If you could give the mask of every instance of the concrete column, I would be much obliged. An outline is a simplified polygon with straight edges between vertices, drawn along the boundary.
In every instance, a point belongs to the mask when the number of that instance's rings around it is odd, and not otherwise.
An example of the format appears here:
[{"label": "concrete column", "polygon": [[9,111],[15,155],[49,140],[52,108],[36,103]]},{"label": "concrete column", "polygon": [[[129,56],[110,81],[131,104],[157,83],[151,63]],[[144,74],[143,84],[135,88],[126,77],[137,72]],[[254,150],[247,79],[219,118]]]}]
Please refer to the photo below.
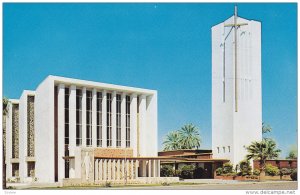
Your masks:
[{"label": "concrete column", "polygon": [[74,159],[70,159],[69,164],[69,178],[75,178],[75,160]]},{"label": "concrete column", "polygon": [[6,178],[11,178],[12,176],[12,166],[11,162],[12,154],[12,105],[10,102],[9,105],[8,110],[9,108],[8,116],[6,118]]},{"label": "concrete column", "polygon": [[112,179],[111,175],[112,177],[111,171],[112,167],[111,164],[111,160],[108,160],[107,168],[108,172],[107,170],[108,180],[111,180]]},{"label": "concrete column", "polygon": [[129,160],[126,160],[125,164],[126,162],[126,167],[125,165],[126,169],[126,176],[125,174],[127,181],[128,179],[130,174],[129,169]]},{"label": "concrete column", "polygon": [[[76,87],[75,85],[71,85],[70,88],[69,105],[69,154],[70,156],[74,156],[75,155],[76,139]],[[75,170],[71,170],[74,171],[75,173]]]},{"label": "concrete column", "polygon": [[116,91],[113,91],[112,94],[112,118],[111,116],[112,122],[112,148],[116,148]]},{"label": "concrete column", "polygon": [[27,155],[27,129],[27,116],[27,100],[28,94],[25,92],[24,91],[19,101],[20,105],[19,103],[19,173],[20,181],[23,182],[27,176],[27,161],[26,163],[25,158]]},{"label": "concrete column", "polygon": [[158,164],[157,169],[157,177],[160,177],[160,160],[157,160],[157,166]]},{"label": "concrete column", "polygon": [[64,153],[64,142],[65,120],[65,116],[64,111],[65,103],[64,98],[65,100],[65,85],[63,84],[59,84],[58,87],[58,103],[57,107],[58,111],[58,118],[57,116],[58,122],[58,181],[63,181],[61,180],[65,177],[64,174],[65,173],[64,166],[65,168],[64,159],[61,157],[65,156]]},{"label": "concrete column", "polygon": [[146,164],[147,161],[146,160],[142,160],[142,177],[147,177],[147,162]]},{"label": "concrete column", "polygon": [[137,156],[137,93],[136,95],[135,93],[131,95],[130,112],[130,146],[133,150],[133,156]]},{"label": "concrete column", "polygon": [[117,179],[119,182],[120,178],[120,170],[121,172],[120,167],[120,161],[118,158],[117,163]]},{"label": "concrete column", "polygon": [[93,89],[92,94],[92,145],[93,147],[97,147],[97,137],[96,126],[97,120],[96,122],[97,116],[97,107],[96,109],[97,101],[97,90],[95,89]]},{"label": "concrete column", "polygon": [[157,175],[157,170],[156,172],[157,168],[156,170],[157,166],[157,161],[155,160],[153,160],[153,177],[157,177],[156,173]]},{"label": "concrete column", "polygon": [[151,172],[152,169],[151,160],[148,160],[148,177],[152,177],[152,170]]},{"label": "concrete column", "polygon": [[86,147],[86,87],[83,87],[82,92],[82,146],[85,147]]},{"label": "concrete column", "polygon": [[116,180],[116,166],[115,159],[113,159],[112,162],[112,180]]},{"label": "concrete column", "polygon": [[106,90],[103,90],[102,95],[103,99],[102,97],[102,147],[105,148],[107,147],[107,130],[106,132],[107,126],[107,94]]},{"label": "concrete column", "polygon": [[81,178],[81,171],[82,167],[81,158],[81,148],[77,147],[75,150],[75,157],[74,161],[75,165],[75,178]]},{"label": "concrete column", "polygon": [[99,165],[99,161],[97,158],[95,161],[95,166],[94,164],[95,169],[94,173],[95,171],[95,180],[94,178],[95,181],[99,180],[99,169],[98,171]]},{"label": "concrete column", "polygon": [[103,180],[107,180],[107,160],[106,159],[102,160],[104,161],[103,166]]},{"label": "concrete column", "polygon": [[124,93],[122,93],[121,98],[121,148],[126,148],[126,117],[125,119],[126,115],[126,94]]},{"label": "concrete column", "polygon": [[130,179],[134,179],[134,160],[131,160],[131,175]]},{"label": "concrete column", "polygon": [[122,160],[122,178],[124,181],[125,177],[125,160]]},{"label": "concrete column", "polygon": [[99,180],[103,180],[103,161],[101,158],[99,161],[98,167],[99,165],[98,171],[99,169]]},{"label": "concrete column", "polygon": [[135,162],[135,179],[139,178],[138,177],[138,172],[139,162],[137,159]]},{"label": "concrete column", "polygon": [[139,137],[140,149],[139,151],[141,156],[148,156],[147,153],[147,145],[144,143],[147,143],[147,138],[146,134],[147,132],[146,125],[147,127],[146,120],[146,96],[144,95],[140,95],[139,98],[139,132],[140,136]]}]

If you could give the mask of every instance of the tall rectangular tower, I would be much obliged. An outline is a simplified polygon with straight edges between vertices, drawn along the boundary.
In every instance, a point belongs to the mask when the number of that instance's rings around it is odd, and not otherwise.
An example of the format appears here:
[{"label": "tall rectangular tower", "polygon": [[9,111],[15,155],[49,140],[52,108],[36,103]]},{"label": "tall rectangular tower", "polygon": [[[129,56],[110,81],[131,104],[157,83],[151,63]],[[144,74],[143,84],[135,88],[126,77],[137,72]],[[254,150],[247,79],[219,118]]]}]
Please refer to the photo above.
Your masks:
[{"label": "tall rectangular tower", "polygon": [[245,158],[247,153],[244,147],[249,145],[253,141],[260,141],[262,138],[262,106],[261,83],[261,23],[257,21],[245,19],[237,16],[237,9],[235,9],[235,15],[231,17],[223,22],[212,27],[212,148],[214,158],[224,158],[229,159],[235,165]]}]

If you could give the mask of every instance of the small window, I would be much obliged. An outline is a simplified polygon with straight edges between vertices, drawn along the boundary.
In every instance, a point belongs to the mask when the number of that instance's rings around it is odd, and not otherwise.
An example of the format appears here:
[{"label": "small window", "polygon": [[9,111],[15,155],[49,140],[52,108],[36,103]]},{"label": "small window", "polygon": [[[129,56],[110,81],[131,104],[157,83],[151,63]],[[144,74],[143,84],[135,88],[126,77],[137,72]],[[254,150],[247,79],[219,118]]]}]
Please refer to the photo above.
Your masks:
[{"label": "small window", "polygon": [[27,177],[34,177],[35,175],[35,162],[28,162],[27,165]]},{"label": "small window", "polygon": [[217,147],[218,154],[220,152],[219,149],[219,147]]},{"label": "small window", "polygon": [[223,147],[223,151],[225,154],[225,147]]},{"label": "small window", "polygon": [[230,146],[228,146],[228,151],[230,154]]},{"label": "small window", "polygon": [[19,177],[19,163],[12,163],[12,176],[15,177]]}]

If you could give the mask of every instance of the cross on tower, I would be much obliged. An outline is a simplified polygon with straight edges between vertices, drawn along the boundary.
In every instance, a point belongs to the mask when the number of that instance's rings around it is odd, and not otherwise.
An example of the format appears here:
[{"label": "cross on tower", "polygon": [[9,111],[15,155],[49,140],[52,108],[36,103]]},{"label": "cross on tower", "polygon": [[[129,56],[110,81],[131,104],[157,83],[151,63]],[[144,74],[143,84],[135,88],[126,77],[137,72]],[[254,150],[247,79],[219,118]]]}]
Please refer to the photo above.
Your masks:
[{"label": "cross on tower", "polygon": [[225,24],[224,27],[230,27],[234,28],[234,35],[235,51],[235,58],[234,62],[235,70],[235,112],[239,111],[238,110],[238,102],[237,93],[238,95],[237,91],[238,87],[237,89],[237,28],[240,28],[238,27],[245,25],[249,25],[246,23],[239,23],[238,25],[237,20],[238,17],[237,12],[237,6],[235,6],[234,17],[234,23],[232,24]]}]

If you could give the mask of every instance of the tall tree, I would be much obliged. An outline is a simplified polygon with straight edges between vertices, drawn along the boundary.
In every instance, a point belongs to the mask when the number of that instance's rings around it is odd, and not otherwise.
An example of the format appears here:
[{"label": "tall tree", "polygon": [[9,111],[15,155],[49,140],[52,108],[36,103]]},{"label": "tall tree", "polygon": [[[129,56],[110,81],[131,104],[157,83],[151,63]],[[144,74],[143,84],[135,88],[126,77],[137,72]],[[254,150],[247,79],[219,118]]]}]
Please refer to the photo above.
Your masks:
[{"label": "tall tree", "polygon": [[166,151],[175,150],[181,149],[180,137],[178,131],[172,131],[168,133],[165,138],[164,143],[163,141],[164,149],[162,150]]},{"label": "tall tree", "polygon": [[5,155],[6,139],[6,125],[5,126],[4,124],[6,124],[6,116],[7,116],[9,108],[9,102],[8,98],[4,97],[2,101],[3,101],[3,117],[2,115],[3,121],[3,143],[2,141],[3,145],[2,149],[3,149],[2,155],[3,153],[2,161],[2,165],[3,165],[2,169],[3,175],[2,188],[5,189],[6,189],[6,172]]},{"label": "tall tree", "polygon": [[181,149],[195,149],[200,147],[201,142],[201,138],[200,136],[198,127],[192,124],[186,124],[188,125],[184,125],[178,132],[180,137],[180,141],[182,145]]},{"label": "tall tree", "polygon": [[[264,122],[262,124],[262,134],[263,136],[268,133],[272,131],[272,127],[268,124]],[[263,139],[267,139],[269,138],[265,138]]]},{"label": "tall tree", "polygon": [[281,150],[276,148],[276,144],[274,140],[270,139],[264,139],[260,142],[252,142],[246,149],[248,152],[247,157],[246,155],[247,160],[253,159],[254,160],[259,160],[260,170],[260,180],[263,180],[265,175],[265,171],[266,161],[268,159],[273,159],[278,158],[279,154],[280,154]]}]

